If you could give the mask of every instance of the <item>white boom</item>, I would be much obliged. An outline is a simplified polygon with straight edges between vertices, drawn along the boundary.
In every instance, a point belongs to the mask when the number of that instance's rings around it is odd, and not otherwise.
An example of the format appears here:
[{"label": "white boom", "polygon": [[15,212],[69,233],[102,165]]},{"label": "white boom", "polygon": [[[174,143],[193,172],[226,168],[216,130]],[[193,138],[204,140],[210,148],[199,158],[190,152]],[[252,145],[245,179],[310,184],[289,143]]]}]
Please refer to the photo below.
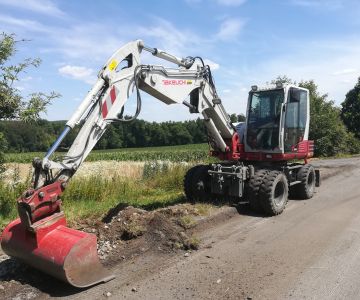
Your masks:
[{"label": "white boom", "polygon": [[[199,113],[203,116],[208,133],[210,142],[214,150],[222,152],[228,151],[225,139],[231,139],[235,131],[216,91],[209,66],[205,65],[201,58],[189,57],[182,59],[158,49],[145,46],[141,39],[129,43],[117,50],[109,59],[99,73],[97,81],[67,123],[65,129],[48,152],[43,160],[36,159],[34,188],[38,188],[44,185],[49,177],[50,170],[57,169],[58,171],[54,178],[66,181],[70,178],[85,159],[112,122],[125,122],[130,120],[123,119],[122,113],[125,104],[135,88],[137,99],[137,109],[134,118],[139,114],[141,107],[140,89],[167,104],[183,104],[189,107],[190,113]],[[77,136],[69,150],[61,162],[56,162],[49,159],[58,147],[68,132],[77,124],[83,124]],[[141,64],[140,57],[142,50],[148,51],[155,56],[175,64],[178,68],[169,68],[159,65],[147,65]],[[186,101],[190,95],[190,102]]]}]

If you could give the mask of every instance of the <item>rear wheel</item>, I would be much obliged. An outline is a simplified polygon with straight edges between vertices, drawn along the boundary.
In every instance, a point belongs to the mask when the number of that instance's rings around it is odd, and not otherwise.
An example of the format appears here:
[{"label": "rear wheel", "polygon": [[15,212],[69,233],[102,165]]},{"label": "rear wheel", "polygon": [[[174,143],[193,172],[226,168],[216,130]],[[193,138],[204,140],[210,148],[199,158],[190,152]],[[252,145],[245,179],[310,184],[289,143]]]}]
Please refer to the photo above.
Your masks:
[{"label": "rear wheel", "polygon": [[273,170],[267,173],[260,187],[259,194],[262,207],[265,213],[272,216],[280,214],[284,209],[287,203],[288,199],[288,182],[286,177],[283,172]]},{"label": "rear wheel", "polygon": [[297,174],[297,180],[301,182],[291,188],[291,194],[294,198],[301,199],[309,199],[313,197],[315,188],[315,171],[313,166],[309,164],[306,164],[300,168]]}]

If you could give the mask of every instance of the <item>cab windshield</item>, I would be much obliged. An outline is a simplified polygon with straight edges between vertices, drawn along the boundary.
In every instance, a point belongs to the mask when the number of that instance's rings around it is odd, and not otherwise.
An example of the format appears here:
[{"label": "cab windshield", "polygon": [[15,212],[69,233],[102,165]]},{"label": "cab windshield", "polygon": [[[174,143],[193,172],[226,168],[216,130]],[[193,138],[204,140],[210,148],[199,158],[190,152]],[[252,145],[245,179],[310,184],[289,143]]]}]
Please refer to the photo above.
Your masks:
[{"label": "cab windshield", "polygon": [[284,92],[283,89],[254,92],[250,92],[250,107],[248,116],[247,133],[246,141],[251,150],[260,151],[264,150],[269,151],[279,151],[279,130],[281,110],[284,99]]}]

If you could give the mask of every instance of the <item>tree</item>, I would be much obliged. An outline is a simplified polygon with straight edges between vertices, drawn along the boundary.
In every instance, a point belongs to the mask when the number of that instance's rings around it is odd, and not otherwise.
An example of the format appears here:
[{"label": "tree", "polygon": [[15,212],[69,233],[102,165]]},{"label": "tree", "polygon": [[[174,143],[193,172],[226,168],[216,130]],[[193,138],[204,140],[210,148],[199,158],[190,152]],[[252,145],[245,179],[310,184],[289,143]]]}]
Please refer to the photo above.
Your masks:
[{"label": "tree", "polygon": [[332,156],[341,153],[358,153],[360,149],[359,141],[352,134],[348,132],[346,127],[340,117],[340,110],[334,105],[334,101],[328,99],[327,93],[322,95],[318,92],[318,88],[312,79],[309,81],[303,81],[299,83],[299,86],[309,89],[310,95],[310,124],[309,139],[316,141],[315,142],[315,154],[325,156]]},{"label": "tree", "polygon": [[[270,84],[276,85],[274,84],[278,83],[287,84],[292,84],[296,85],[296,81],[293,81],[292,79],[285,75],[278,75],[276,79],[272,80],[271,80]],[[267,83],[268,85],[268,82]]]},{"label": "tree", "polygon": [[[59,97],[59,94],[52,92],[48,95],[41,93],[31,93],[25,100],[16,86],[15,88],[15,83],[19,81],[19,75],[30,67],[38,67],[42,61],[38,58],[28,58],[21,62],[16,64],[10,62],[16,52],[16,47],[19,42],[23,42],[25,40],[19,41],[15,40],[15,35],[3,33],[0,36],[0,119],[12,120],[19,119],[27,122],[37,120],[41,112],[45,112],[47,107],[53,99]],[[3,137],[3,133],[1,133],[0,145],[0,149],[4,149],[5,144]],[[0,164],[3,160],[3,155],[0,155]]]},{"label": "tree", "polygon": [[238,122],[238,119],[236,114],[234,113],[232,114],[229,115],[229,116],[231,123],[235,123]]},{"label": "tree", "polygon": [[245,122],[246,120],[246,116],[243,114],[241,113],[237,115],[237,121],[240,122]]},{"label": "tree", "polygon": [[38,119],[41,112],[45,112],[52,99],[59,97],[59,94],[52,92],[48,95],[41,93],[33,93],[29,95],[27,99],[23,98],[19,90],[15,87],[15,83],[19,81],[19,75],[30,67],[38,67],[42,61],[38,58],[28,58],[17,64],[8,63],[16,53],[16,45],[20,42],[15,40],[15,35],[10,35],[3,33],[0,36],[0,119],[20,119],[24,121],[32,121]]},{"label": "tree", "polygon": [[[309,139],[315,141],[315,155],[326,156],[332,156],[341,153],[358,153],[360,150],[360,144],[353,134],[348,131],[340,116],[340,109],[334,105],[334,101],[328,99],[328,94],[320,94],[317,86],[313,80],[308,81],[302,81],[297,85],[308,89],[310,94],[310,122]],[[285,84],[295,84],[297,83],[285,75],[283,76],[279,76],[274,80],[271,81],[272,85],[278,82]]]},{"label": "tree", "polygon": [[349,130],[349,131],[353,132],[356,137],[360,139],[360,76],[357,82],[353,89],[352,89],[347,93],[344,102],[340,105],[342,105],[341,113],[341,117],[343,121]]}]

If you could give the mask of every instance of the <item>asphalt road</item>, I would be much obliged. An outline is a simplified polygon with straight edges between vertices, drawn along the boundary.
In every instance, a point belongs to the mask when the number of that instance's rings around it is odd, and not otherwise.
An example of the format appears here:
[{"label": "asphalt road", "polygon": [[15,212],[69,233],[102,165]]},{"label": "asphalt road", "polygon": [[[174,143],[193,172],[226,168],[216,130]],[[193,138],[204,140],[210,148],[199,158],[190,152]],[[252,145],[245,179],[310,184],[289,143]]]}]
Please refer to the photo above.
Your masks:
[{"label": "asphalt road", "polygon": [[280,216],[269,218],[253,215],[247,211],[241,212],[227,221],[202,233],[202,246],[200,250],[191,253],[186,258],[183,254],[166,258],[146,255],[117,267],[113,270],[117,276],[115,280],[80,293],[67,296],[71,299],[99,299],[108,293],[109,298],[120,299],[360,299],[360,158],[316,162],[324,169],[333,170],[331,177],[327,178],[312,199],[304,201],[289,200],[287,208]]}]

